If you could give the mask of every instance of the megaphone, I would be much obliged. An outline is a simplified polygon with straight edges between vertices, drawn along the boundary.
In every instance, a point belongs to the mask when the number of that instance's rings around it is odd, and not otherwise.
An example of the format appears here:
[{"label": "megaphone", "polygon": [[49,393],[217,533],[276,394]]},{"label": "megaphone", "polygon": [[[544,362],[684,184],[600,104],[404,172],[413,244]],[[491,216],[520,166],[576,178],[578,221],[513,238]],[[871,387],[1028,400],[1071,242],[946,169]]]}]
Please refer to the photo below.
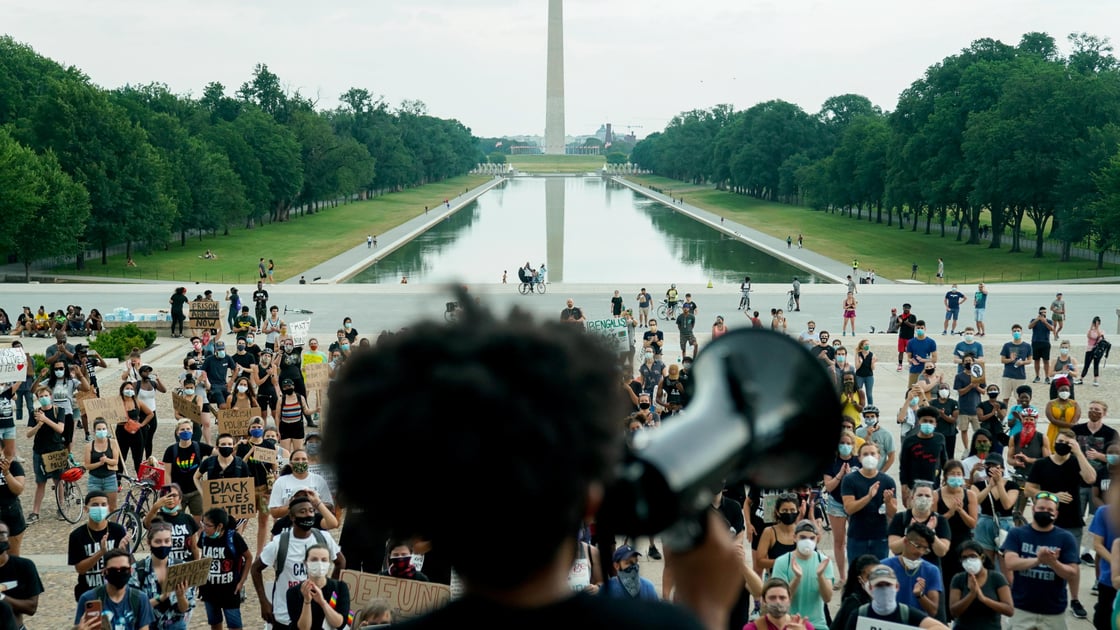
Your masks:
[{"label": "megaphone", "polygon": [[[639,432],[629,447],[596,519],[606,531],[633,536],[662,534],[668,546],[687,549],[686,537],[698,539],[702,532],[692,530],[703,520],[692,518],[707,508],[726,483],[745,482],[755,487],[782,489],[818,481],[834,458],[841,427],[841,408],[835,388],[823,365],[791,337],[762,329],[741,329],[726,333],[701,350],[692,368],[696,391],[689,405],[659,427]],[[668,538],[675,530],[681,543],[673,545]]]}]

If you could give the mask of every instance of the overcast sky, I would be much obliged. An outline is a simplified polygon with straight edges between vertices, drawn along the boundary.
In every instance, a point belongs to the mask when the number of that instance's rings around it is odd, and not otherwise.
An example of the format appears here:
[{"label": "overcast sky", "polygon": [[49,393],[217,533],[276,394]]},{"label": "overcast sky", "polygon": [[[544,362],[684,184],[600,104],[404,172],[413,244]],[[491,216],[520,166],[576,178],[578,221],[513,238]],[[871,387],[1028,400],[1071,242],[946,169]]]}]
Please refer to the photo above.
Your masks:
[{"label": "overcast sky", "polygon": [[[353,86],[366,88],[396,106],[403,98],[424,100],[433,115],[458,119],[480,136],[543,134],[548,0],[190,0],[183,2],[148,0],[0,0],[0,29],[55,60],[80,67],[103,88],[163,81],[175,92],[198,95],[209,81],[221,81],[230,95],[249,76],[255,63],[265,62],[289,88],[318,99],[319,108],[334,108],[338,95]],[[622,131],[631,124],[639,137],[661,129],[679,111],[731,102],[739,110],[769,99],[787,99],[814,113],[829,95],[861,93],[886,110],[894,109],[898,94],[932,64],[985,36],[1015,44],[1026,31],[1047,31],[1067,50],[1066,35],[1083,31],[1120,42],[1120,4],[1112,0],[736,0],[565,0],[566,125],[568,134],[592,133],[605,121]]]}]

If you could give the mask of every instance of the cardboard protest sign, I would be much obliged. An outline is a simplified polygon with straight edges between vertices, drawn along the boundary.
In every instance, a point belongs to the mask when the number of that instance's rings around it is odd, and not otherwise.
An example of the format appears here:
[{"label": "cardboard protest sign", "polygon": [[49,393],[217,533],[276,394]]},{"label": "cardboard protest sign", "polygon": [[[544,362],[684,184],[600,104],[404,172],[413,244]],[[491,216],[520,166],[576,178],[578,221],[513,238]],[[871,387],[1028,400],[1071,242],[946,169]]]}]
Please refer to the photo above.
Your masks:
[{"label": "cardboard protest sign", "polygon": [[275,449],[271,449],[261,446],[253,449],[251,459],[263,464],[277,464],[277,452]]},{"label": "cardboard protest sign", "polygon": [[314,363],[305,365],[303,367],[305,378],[305,385],[308,392],[313,391],[324,392],[329,388],[330,376],[329,366],[324,363]]},{"label": "cardboard protest sign", "polygon": [[122,422],[128,419],[127,415],[124,408],[123,401],[118,395],[113,395],[107,398],[99,398],[93,397],[80,400],[83,415],[89,419],[103,418],[111,423],[118,422]]},{"label": "cardboard protest sign", "polygon": [[0,384],[5,384],[18,382],[23,383],[27,376],[26,372],[28,363],[26,352],[23,348],[4,348],[0,350]]},{"label": "cardboard protest sign", "polygon": [[220,433],[229,433],[236,438],[247,435],[248,429],[252,418],[259,415],[259,409],[219,409],[215,411],[218,421]]},{"label": "cardboard protest sign", "polygon": [[177,394],[173,394],[172,398],[175,414],[177,418],[187,418],[197,423],[201,423],[201,410],[198,405],[193,399]]},{"label": "cardboard protest sign", "polygon": [[311,320],[301,320],[303,321],[292,322],[287,324],[287,330],[288,334],[292,339],[295,346],[303,346],[309,335]]},{"label": "cardboard protest sign", "polygon": [[211,300],[202,300],[189,302],[189,312],[190,326],[193,328],[216,328],[221,318],[221,310],[218,302]]},{"label": "cardboard protest sign", "polygon": [[195,587],[207,583],[212,562],[211,558],[205,558],[197,560],[181,563],[169,566],[167,570],[167,575],[165,583],[170,586],[180,584],[186,582],[188,587]]},{"label": "cardboard protest sign", "polygon": [[43,454],[42,458],[45,471],[48,473],[69,468],[69,451],[64,450]]},{"label": "cardboard protest sign", "polygon": [[585,331],[602,336],[608,344],[608,346],[618,352],[627,352],[629,348],[627,325],[624,319],[618,318],[590,320],[585,321]]},{"label": "cardboard protest sign", "polygon": [[247,518],[255,515],[255,493],[254,480],[251,476],[242,478],[210,479],[203,480],[200,484],[200,490],[202,494],[204,511],[217,507],[225,509],[233,519]]},{"label": "cardboard protest sign", "polygon": [[448,585],[382,576],[350,570],[343,570],[339,578],[349,586],[351,601],[351,608],[358,611],[371,601],[379,598],[387,600],[390,606],[398,610],[403,619],[414,618],[445,605],[451,598],[451,589]]}]

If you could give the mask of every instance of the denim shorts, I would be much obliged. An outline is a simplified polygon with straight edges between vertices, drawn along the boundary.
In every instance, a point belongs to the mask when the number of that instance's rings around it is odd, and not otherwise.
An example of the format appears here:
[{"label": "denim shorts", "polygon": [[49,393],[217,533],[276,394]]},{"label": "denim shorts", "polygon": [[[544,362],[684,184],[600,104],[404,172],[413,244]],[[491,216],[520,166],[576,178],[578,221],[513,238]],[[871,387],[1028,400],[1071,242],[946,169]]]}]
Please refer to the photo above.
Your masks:
[{"label": "denim shorts", "polygon": [[62,470],[57,470],[50,473],[46,472],[41,453],[33,452],[32,462],[37,484],[45,484],[48,479],[59,480]]},{"label": "denim shorts", "polygon": [[0,428],[0,439],[5,440],[15,440],[16,436],[16,429],[13,425],[13,427]]},{"label": "denim shorts", "polygon": [[104,478],[88,475],[87,478],[87,493],[98,491],[110,494],[118,492],[119,488],[119,483],[115,474]]},{"label": "denim shorts", "polygon": [[[998,534],[998,530],[996,522],[990,515],[981,514],[978,519],[973,538],[983,549],[990,551],[998,551],[998,547],[996,544],[996,537]],[[1009,516],[1001,516],[999,519],[999,528],[1009,531],[1014,527],[1013,517]]]},{"label": "denim shorts", "polygon": [[840,517],[845,518],[848,516],[841,502],[836,501],[829,493],[823,493],[822,498],[824,501],[824,507],[826,515],[832,517]]},{"label": "denim shorts", "polygon": [[230,608],[222,609],[208,601],[204,601],[208,623],[212,626],[222,624],[224,614],[226,626],[231,630],[238,630],[243,628],[240,608]]}]

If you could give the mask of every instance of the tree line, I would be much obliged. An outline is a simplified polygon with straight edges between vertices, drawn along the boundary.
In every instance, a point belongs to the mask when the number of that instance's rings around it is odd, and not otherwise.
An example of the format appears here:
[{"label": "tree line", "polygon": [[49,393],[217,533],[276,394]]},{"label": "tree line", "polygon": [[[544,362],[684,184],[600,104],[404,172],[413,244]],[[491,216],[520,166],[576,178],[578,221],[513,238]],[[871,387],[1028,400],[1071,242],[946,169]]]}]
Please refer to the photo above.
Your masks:
[{"label": "tree line", "polygon": [[350,88],[334,110],[318,110],[313,100],[282,88],[281,79],[261,63],[232,96],[220,82],[208,83],[200,97],[174,94],[160,83],[107,90],[97,86],[76,67],[64,67],[5,35],[0,38],[0,210],[5,229],[0,231],[0,251],[29,266],[36,259],[73,255],[80,270],[86,249],[99,249],[105,265],[108,247],[124,244],[130,258],[135,246],[145,252],[167,245],[176,238],[185,246],[188,233],[217,233],[312,213],[337,200],[395,191],[467,173],[483,156],[470,130],[459,122],[430,116],[420,101],[406,101],[394,109],[364,88]]},{"label": "tree line", "polygon": [[830,97],[814,115],[784,100],[767,101],[740,112],[728,105],[683,112],[634,147],[630,160],[660,175],[696,183],[713,183],[718,188],[768,201],[811,206],[816,209],[868,220],[904,229],[904,215],[915,232],[924,217],[926,235],[935,222],[944,238],[947,222],[956,227],[956,239],[979,245],[982,227],[991,226],[991,248],[1001,249],[1005,232],[1011,236],[1010,252],[1020,252],[1023,221],[1028,216],[1036,225],[1034,257],[1042,257],[1045,234],[1062,243],[1061,260],[1069,260],[1071,245],[1089,240],[1101,266],[1105,251],[1120,246],[1120,67],[1107,39],[1083,33],[1069,35],[1070,54],[1063,56],[1052,36],[1032,31],[1013,46],[985,38],[931,66],[900,95],[895,110],[886,113],[859,94]]}]

